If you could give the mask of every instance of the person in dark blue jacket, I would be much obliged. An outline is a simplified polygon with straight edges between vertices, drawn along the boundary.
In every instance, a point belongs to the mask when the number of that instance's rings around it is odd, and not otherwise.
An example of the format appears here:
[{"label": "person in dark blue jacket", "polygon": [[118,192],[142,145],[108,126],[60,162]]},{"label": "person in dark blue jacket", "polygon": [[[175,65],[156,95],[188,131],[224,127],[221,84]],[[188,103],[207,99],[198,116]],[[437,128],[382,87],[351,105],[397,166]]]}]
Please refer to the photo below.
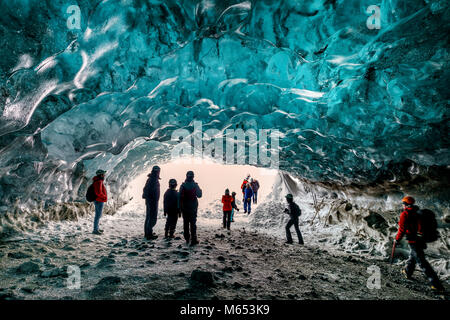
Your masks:
[{"label": "person in dark blue jacket", "polygon": [[153,233],[153,228],[156,224],[157,220],[158,206],[160,195],[160,186],[159,182],[160,178],[160,167],[154,166],[151,172],[148,176],[148,179],[144,188],[142,198],[146,199],[146,216],[144,229],[145,235],[146,240],[153,240],[157,238],[157,235]]},{"label": "person in dark blue jacket", "polygon": [[174,238],[174,233],[176,229],[176,225],[179,217],[181,217],[181,213],[179,203],[179,194],[176,189],[177,185],[177,181],[174,179],[169,179],[169,189],[165,192],[164,197],[164,216],[168,216],[167,217],[165,228],[165,238]]},{"label": "person in dark blue jacket", "polygon": [[244,213],[246,213],[250,214],[251,212],[251,205],[253,193],[250,183],[247,183],[244,190]]}]

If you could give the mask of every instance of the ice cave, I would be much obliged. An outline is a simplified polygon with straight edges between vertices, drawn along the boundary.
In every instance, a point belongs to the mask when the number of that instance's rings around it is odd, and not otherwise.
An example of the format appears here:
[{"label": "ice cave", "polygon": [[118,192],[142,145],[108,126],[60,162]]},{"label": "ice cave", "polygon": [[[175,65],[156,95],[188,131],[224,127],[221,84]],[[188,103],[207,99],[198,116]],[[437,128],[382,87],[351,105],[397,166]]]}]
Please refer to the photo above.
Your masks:
[{"label": "ice cave", "polygon": [[[397,230],[404,195],[414,196],[419,206],[435,212],[440,239],[427,245],[427,258],[446,287],[450,280],[450,166],[449,114],[450,46],[450,6],[447,0],[246,0],[9,0],[0,2],[0,264],[0,299],[212,299],[436,299],[419,269],[415,272],[416,283],[402,278],[399,271],[408,256],[408,242],[398,243],[393,264],[387,263]],[[142,238],[146,207],[140,195],[148,174],[155,164],[161,167],[161,197],[175,169],[180,184],[191,163],[207,197],[199,203],[198,222],[200,246],[185,249],[183,240],[168,242],[160,238],[151,243]],[[231,235],[221,230],[222,206],[220,200],[226,182],[240,194],[240,185],[247,172],[263,181],[262,197],[249,216],[237,212]],[[96,237],[91,234],[94,209],[84,196],[98,168],[106,171],[105,185],[109,196],[103,212],[104,236]],[[299,221],[306,247],[284,246],[286,215],[283,211],[289,192],[302,211]],[[81,268],[81,288],[69,289],[66,283],[71,265]],[[366,284],[370,265],[381,270],[381,290]],[[190,151],[190,164],[177,164],[174,154],[180,147]],[[161,198],[156,231],[163,233],[164,219]],[[271,265],[265,273],[256,272],[261,265]],[[261,139],[267,139],[267,150],[261,151]],[[182,237],[182,222],[178,222],[177,233]],[[245,134],[226,136],[231,131]],[[198,282],[208,289],[198,290]],[[336,269],[342,264],[347,273]]]}]

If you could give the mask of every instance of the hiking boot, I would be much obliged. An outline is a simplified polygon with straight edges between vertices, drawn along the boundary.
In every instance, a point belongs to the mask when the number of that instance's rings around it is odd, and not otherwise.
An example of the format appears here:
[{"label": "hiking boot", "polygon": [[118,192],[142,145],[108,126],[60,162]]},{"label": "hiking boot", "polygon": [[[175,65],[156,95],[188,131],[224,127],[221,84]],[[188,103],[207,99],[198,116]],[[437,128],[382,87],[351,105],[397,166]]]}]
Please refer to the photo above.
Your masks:
[{"label": "hiking boot", "polygon": [[164,239],[165,237],[166,239],[169,238],[168,231],[165,231]]},{"label": "hiking boot", "polygon": [[91,233],[97,235],[102,235],[102,233],[98,230],[96,230]]},{"label": "hiking boot", "polygon": [[285,244],[293,244],[293,241],[286,241]]},{"label": "hiking boot", "polygon": [[172,232],[169,236],[170,239],[174,239],[175,237],[173,233]]},{"label": "hiking boot", "polygon": [[154,234],[151,236],[147,237],[147,240],[154,240],[158,238],[158,236]]},{"label": "hiking boot", "polygon": [[299,245],[304,245],[304,242],[303,241],[299,241]]},{"label": "hiking boot", "polygon": [[407,280],[411,280],[412,278],[412,276],[408,275],[405,269],[401,269],[401,272],[403,275]]},{"label": "hiking boot", "polygon": [[197,239],[193,239],[190,244],[190,246],[194,246],[200,243],[198,241]]},{"label": "hiking boot", "polygon": [[100,232],[102,235],[104,232],[104,230],[100,229],[97,231]]}]

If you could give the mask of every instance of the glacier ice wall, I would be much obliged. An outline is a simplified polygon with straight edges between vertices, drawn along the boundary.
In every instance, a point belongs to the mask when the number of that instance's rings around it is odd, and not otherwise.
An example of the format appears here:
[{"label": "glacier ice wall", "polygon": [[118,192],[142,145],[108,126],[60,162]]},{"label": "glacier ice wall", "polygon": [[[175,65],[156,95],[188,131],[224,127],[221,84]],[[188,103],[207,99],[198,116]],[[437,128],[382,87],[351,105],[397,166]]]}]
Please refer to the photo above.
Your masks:
[{"label": "glacier ice wall", "polygon": [[[328,187],[379,193],[408,191],[443,201],[443,208],[448,207],[449,119],[449,2],[442,0],[380,0],[381,29],[369,29],[367,25],[369,0],[245,1],[79,0],[16,0],[1,2],[0,29],[0,197],[2,212],[13,206],[70,201],[82,198],[87,179],[100,165],[110,171],[110,186],[117,195],[129,179],[153,163],[166,160],[171,149],[170,136],[175,128],[191,129],[193,120],[202,120],[204,129],[251,128],[279,129],[283,134],[280,144],[280,169]],[[70,29],[68,7],[75,4],[80,8],[80,29]]]}]

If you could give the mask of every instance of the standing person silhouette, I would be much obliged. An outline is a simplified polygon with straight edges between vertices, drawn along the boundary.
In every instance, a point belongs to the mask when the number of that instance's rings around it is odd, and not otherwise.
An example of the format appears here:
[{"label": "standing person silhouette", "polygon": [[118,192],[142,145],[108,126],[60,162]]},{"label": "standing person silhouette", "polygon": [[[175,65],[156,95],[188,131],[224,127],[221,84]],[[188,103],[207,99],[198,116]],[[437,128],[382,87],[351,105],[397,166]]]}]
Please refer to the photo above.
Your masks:
[{"label": "standing person silhouette", "polygon": [[202,198],[202,191],[198,185],[194,180],[194,172],[189,170],[186,174],[186,180],[182,184],[179,191],[180,195],[180,208],[183,216],[184,236],[187,244],[191,240],[190,245],[193,246],[199,243],[197,238],[196,225],[198,205],[198,198]]},{"label": "standing person silhouette", "polygon": [[303,240],[302,235],[299,228],[299,216],[301,215],[301,211],[298,205],[294,202],[292,194],[287,194],[286,197],[289,207],[285,209],[285,213],[289,214],[290,218],[285,228],[286,230],[287,244],[292,244],[293,240],[291,234],[290,229],[293,225],[297,234],[298,238],[299,244],[303,245],[304,244]]},{"label": "standing person silhouette", "polygon": [[153,228],[156,224],[157,220],[158,206],[160,195],[160,182],[159,184],[160,176],[160,166],[154,166],[150,174],[148,174],[148,178],[146,184],[144,188],[142,198],[146,199],[146,216],[144,228],[145,238],[148,240],[155,240],[158,236],[153,233]]}]

